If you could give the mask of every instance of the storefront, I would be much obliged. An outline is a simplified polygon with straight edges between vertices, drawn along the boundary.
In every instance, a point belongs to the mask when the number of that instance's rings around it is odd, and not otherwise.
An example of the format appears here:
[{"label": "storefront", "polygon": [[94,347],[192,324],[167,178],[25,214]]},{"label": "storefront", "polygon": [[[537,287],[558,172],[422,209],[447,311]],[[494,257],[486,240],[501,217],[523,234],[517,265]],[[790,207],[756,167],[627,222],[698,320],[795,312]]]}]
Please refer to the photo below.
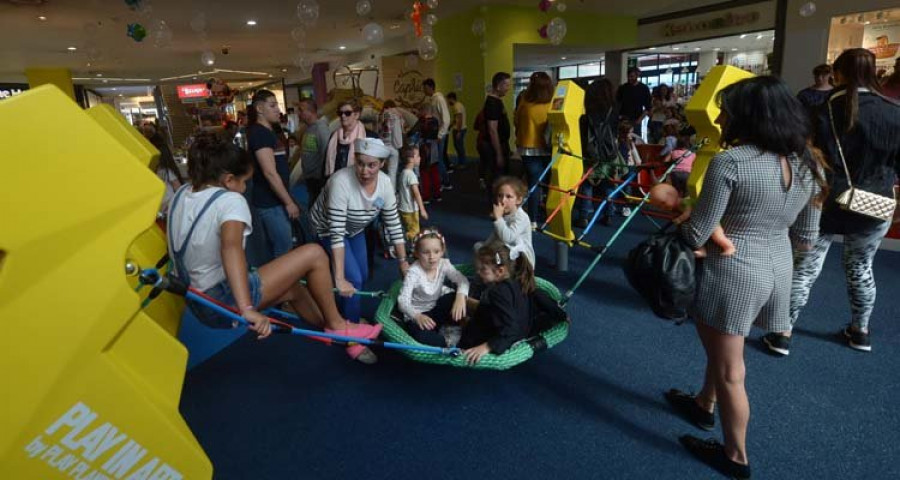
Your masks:
[{"label": "storefront", "polygon": [[876,63],[879,75],[889,75],[893,72],[896,60],[900,57],[900,14],[900,8],[896,8],[835,16],[831,17],[827,56],[827,63],[833,63],[841,52],[849,48],[867,48],[876,55]]}]

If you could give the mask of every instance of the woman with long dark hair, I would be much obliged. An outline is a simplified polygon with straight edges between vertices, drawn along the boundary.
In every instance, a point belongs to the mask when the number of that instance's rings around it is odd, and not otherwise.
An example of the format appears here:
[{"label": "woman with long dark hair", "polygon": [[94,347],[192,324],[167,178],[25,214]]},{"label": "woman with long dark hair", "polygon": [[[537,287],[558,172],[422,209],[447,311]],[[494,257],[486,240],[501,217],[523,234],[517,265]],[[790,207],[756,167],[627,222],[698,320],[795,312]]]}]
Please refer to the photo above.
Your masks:
[{"label": "woman with long dark hair", "polygon": [[[809,293],[820,272],[835,234],[843,235],[843,262],[851,308],[851,320],[843,332],[851,348],[866,352],[871,351],[868,325],[876,297],[876,287],[872,269],[873,259],[891,223],[844,210],[836,203],[836,199],[848,189],[851,183],[859,189],[887,197],[894,197],[893,188],[900,170],[900,105],[882,94],[876,78],[875,57],[868,49],[846,49],[834,63],[834,77],[837,87],[819,113],[815,142],[823,152],[830,167],[829,181],[831,192],[823,207],[819,236],[813,250],[796,254],[790,308],[790,326],[763,338],[773,352],[785,355],[789,354],[791,330],[808,299]],[[848,182],[847,170],[851,177]]]},{"label": "woman with long dark hair", "polygon": [[[711,430],[715,423],[715,404],[719,404],[724,444],[714,439],[703,440],[691,435],[680,436],[681,443],[694,455],[731,478],[751,478],[745,440],[749,418],[749,404],[745,386],[744,343],[753,325],[768,331],[784,330],[788,322],[789,295],[793,248],[811,248],[817,236],[820,211],[818,205],[826,186],[818,158],[808,148],[809,120],[802,106],[783,82],[773,77],[756,77],[727,86],[718,96],[721,112],[717,122],[722,128],[721,144],[728,149],[715,156],[709,166],[696,207],[680,228],[681,237],[694,250],[706,245],[708,257],[698,267],[697,296],[690,310],[707,357],[703,388],[696,396],[674,389],[665,392],[665,397],[674,408],[701,429]],[[708,240],[718,224],[737,247],[732,257],[724,257],[719,246]]]},{"label": "woman with long dark hair", "polygon": [[[597,167],[597,175],[592,176],[590,180],[583,183],[579,189],[580,194],[590,196],[608,194],[615,186],[609,181],[616,173],[609,168],[611,164],[617,157],[616,153],[618,148],[617,135],[619,110],[615,102],[614,85],[605,77],[592,82],[585,91],[584,103],[585,113],[579,118],[579,125],[582,148],[582,156],[586,158],[583,168],[587,169],[597,161],[604,162]],[[575,223],[577,227],[585,228],[593,214],[596,202],[581,198],[576,201],[580,218]],[[609,223],[610,212],[613,208],[612,204],[608,204],[601,220],[605,224]]]},{"label": "woman with long dark hair", "polygon": [[[550,161],[551,147],[547,141],[546,134],[549,127],[547,117],[553,95],[554,83],[546,72],[534,72],[531,76],[529,85],[523,93],[515,112],[516,146],[526,171],[528,184],[532,186],[537,183],[542,173]],[[527,211],[533,225],[539,221],[541,201],[541,196],[539,192],[528,201]]]},{"label": "woman with long dark hair", "polygon": [[185,182],[167,142],[160,133],[158,128],[153,122],[144,122],[141,126],[141,132],[153,146],[159,150],[160,156],[156,169],[156,174],[165,183],[165,190],[159,213],[164,216],[168,210],[169,203],[174,194]]}]

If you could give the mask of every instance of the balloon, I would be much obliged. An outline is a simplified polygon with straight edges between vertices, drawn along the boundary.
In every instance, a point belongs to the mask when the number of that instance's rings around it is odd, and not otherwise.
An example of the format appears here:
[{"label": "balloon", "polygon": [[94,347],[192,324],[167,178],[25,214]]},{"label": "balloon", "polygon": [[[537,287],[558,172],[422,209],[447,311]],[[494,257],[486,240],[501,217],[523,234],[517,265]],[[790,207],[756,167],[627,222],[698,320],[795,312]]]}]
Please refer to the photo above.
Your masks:
[{"label": "balloon", "polygon": [[553,45],[559,45],[565,37],[567,32],[567,26],[565,20],[559,17],[556,17],[551,20],[547,26],[547,35]]},{"label": "balloon", "polygon": [[297,26],[291,30],[291,36],[295,43],[299,45],[304,43],[306,38],[306,31],[302,26]]},{"label": "balloon", "polygon": [[206,18],[205,13],[199,12],[191,19],[190,24],[190,28],[196,33],[205,33],[207,26],[207,22]]},{"label": "balloon", "polygon": [[418,42],[418,51],[419,55],[422,59],[427,61],[434,60],[438,52],[438,47],[436,42],[432,36],[428,35],[423,35]]},{"label": "balloon", "polygon": [[362,30],[363,38],[367,44],[372,45],[381,44],[384,40],[384,32],[382,26],[377,23],[373,22],[364,26]]},{"label": "balloon", "polygon": [[817,10],[817,5],[813,2],[807,2],[802,5],[799,10],[799,14],[804,17],[809,17],[815,14]]},{"label": "balloon", "polygon": [[562,13],[566,11],[567,7],[567,5],[563,2],[559,2],[556,4],[556,8],[558,12]]},{"label": "balloon", "polygon": [[551,8],[552,4],[553,3],[549,0],[541,0],[538,5],[539,10],[542,12],[546,12]]},{"label": "balloon", "polygon": [[370,14],[372,10],[372,3],[368,0],[358,0],[356,4],[356,12],[358,16],[366,16]]},{"label": "balloon", "polygon": [[542,26],[541,26],[537,31],[542,39],[547,39],[548,37],[548,25],[546,24]]},{"label": "balloon", "polygon": [[426,3],[427,7],[432,10],[437,9],[439,5],[439,1],[437,0],[427,0]]},{"label": "balloon", "polygon": [[211,51],[204,51],[201,55],[201,64],[205,66],[211,66],[215,64],[215,54]]},{"label": "balloon", "polygon": [[437,23],[438,19],[436,15],[432,13],[428,13],[424,18],[424,22],[426,25],[433,26]]},{"label": "balloon", "polygon": [[319,17],[319,3],[315,0],[301,0],[297,6],[296,13],[299,20],[305,25],[314,25]]},{"label": "balloon", "polygon": [[421,28],[423,36],[433,36],[433,25],[423,24]]},{"label": "balloon", "polygon": [[486,24],[484,18],[479,17],[474,20],[471,27],[473,34],[477,36],[481,36],[484,35],[486,28]]},{"label": "balloon", "polygon": [[292,64],[299,69],[304,73],[308,72],[312,66],[312,60],[307,57],[304,52],[299,52],[292,60]]},{"label": "balloon", "polygon": [[154,45],[158,48],[163,48],[168,47],[171,43],[173,35],[172,30],[168,26],[165,21],[159,21],[157,27],[153,33],[153,41]]},{"label": "balloon", "polygon": [[140,42],[147,36],[147,32],[145,28],[139,23],[132,23],[127,25],[127,36],[131,38],[136,42]]},{"label": "balloon", "polygon": [[125,3],[131,10],[136,11],[140,8],[142,1],[140,0],[125,0]]}]

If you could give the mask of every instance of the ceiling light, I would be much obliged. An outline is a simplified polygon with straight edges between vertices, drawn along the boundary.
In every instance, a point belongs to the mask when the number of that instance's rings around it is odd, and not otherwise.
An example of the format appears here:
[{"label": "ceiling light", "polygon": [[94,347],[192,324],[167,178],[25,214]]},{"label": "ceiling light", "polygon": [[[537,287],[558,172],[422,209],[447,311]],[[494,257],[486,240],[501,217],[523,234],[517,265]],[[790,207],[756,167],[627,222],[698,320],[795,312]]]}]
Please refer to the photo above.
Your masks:
[{"label": "ceiling light", "polygon": [[561,56],[561,60],[567,60],[567,57],[563,56],[562,58]]},{"label": "ceiling light", "polygon": [[400,24],[396,23],[392,23],[389,28],[392,30],[395,30],[400,28]]},{"label": "ceiling light", "polygon": [[251,26],[255,26],[257,25],[257,21],[252,19],[246,22],[246,25]]},{"label": "ceiling light", "polygon": [[77,49],[78,48],[74,46],[71,46],[67,47],[67,50],[70,51],[76,51]]},{"label": "ceiling light", "polygon": [[757,35],[756,39],[759,40],[765,37],[763,36],[765,35],[760,34],[758,35]]},{"label": "ceiling light", "polygon": [[115,87],[113,87],[112,90],[115,91],[118,89]]},{"label": "ceiling light", "polygon": [[864,25],[870,25],[871,23],[870,21],[866,21],[865,20]]},{"label": "ceiling light", "polygon": [[656,50],[657,47],[650,47],[649,50]]},{"label": "ceiling light", "polygon": [[742,39],[746,38],[748,34],[741,34],[740,37]]},{"label": "ceiling light", "polygon": [[42,15],[37,17],[38,19],[38,20],[42,21],[46,21],[47,19],[47,17]]},{"label": "ceiling light", "polygon": [[735,48],[731,48],[731,51],[736,51],[739,49]]},{"label": "ceiling light", "polygon": [[347,47],[343,45],[341,45],[340,47],[339,45],[339,50],[346,50]]},{"label": "ceiling light", "polygon": [[715,49],[714,47],[714,51],[720,51],[721,49],[720,47],[716,47]]},{"label": "ceiling light", "polygon": [[695,47],[694,49],[695,51],[699,51],[702,49],[699,47]]},{"label": "ceiling light", "polygon": [[283,73],[287,73],[288,71],[288,69],[286,68],[282,68],[281,71]]},{"label": "ceiling light", "polygon": [[672,47],[672,49],[678,51],[676,50],[680,50],[680,47]]},{"label": "ceiling light", "polygon": [[102,77],[102,73],[98,73],[97,72],[96,77]]}]

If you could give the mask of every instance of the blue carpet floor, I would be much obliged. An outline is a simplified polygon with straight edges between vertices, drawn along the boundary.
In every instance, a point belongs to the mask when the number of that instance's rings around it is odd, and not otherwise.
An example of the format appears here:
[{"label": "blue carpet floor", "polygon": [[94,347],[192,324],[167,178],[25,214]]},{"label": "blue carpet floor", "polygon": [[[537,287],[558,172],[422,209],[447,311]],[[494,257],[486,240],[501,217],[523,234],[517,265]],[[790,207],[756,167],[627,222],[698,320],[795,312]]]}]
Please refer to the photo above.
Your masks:
[{"label": "blue carpet floor", "polygon": [[[484,372],[416,364],[390,351],[378,351],[379,364],[367,366],[350,361],[340,350],[295,337],[277,336],[260,343],[246,336],[187,374],[181,405],[183,415],[211,459],[218,479],[456,479],[470,477],[486,479],[714,479],[720,476],[685,453],[676,440],[683,433],[706,435],[671,413],[661,395],[669,387],[698,390],[705,362],[692,324],[678,326],[654,317],[626,282],[620,266],[628,250],[655,229],[646,219],[636,219],[569,304],[573,325],[569,340],[508,372]],[[872,322],[873,353],[851,351],[836,334],[850,314],[837,247],[831,252],[796,331],[791,356],[778,359],[766,353],[755,330],[746,344],[747,384],[752,410],[747,444],[755,479],[900,478],[900,381],[900,253],[880,252],[875,262],[879,296]],[[474,172],[455,173],[460,188],[446,193],[444,203],[431,205],[432,221],[446,232],[453,262],[468,262],[472,243],[487,237],[491,228],[483,195],[475,187]],[[594,256],[581,248],[571,251],[569,273],[558,273],[552,268],[554,245],[547,237],[535,236],[539,274],[565,289],[572,285]],[[380,260],[369,289],[385,289],[396,278],[395,263]],[[598,225],[589,241],[602,243],[614,230]],[[366,305],[369,317],[377,304],[370,300]]]}]

